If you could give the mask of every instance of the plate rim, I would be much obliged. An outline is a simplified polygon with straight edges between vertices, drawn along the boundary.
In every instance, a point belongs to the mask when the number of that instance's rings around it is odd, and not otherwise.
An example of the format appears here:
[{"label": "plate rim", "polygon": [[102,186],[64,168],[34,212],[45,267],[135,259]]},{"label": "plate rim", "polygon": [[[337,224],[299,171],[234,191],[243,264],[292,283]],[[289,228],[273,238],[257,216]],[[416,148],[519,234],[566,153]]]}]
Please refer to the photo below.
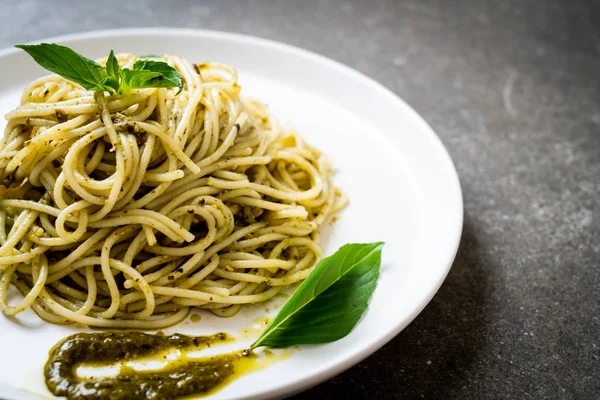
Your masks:
[{"label": "plate rim", "polygon": [[[281,52],[293,54],[341,72],[351,78],[362,82],[385,97],[391,102],[399,104],[420,127],[436,150],[451,182],[452,192],[447,195],[454,197],[456,207],[452,212],[456,218],[447,259],[443,271],[435,280],[431,280],[427,294],[423,296],[417,307],[412,310],[407,318],[374,341],[327,370],[312,372],[288,385],[245,397],[249,399],[258,399],[287,397],[315,386],[347,370],[373,354],[396,336],[417,317],[436,294],[449,273],[458,251],[464,223],[464,206],[461,186],[457,171],[448,151],[438,135],[429,124],[415,109],[396,93],[365,73],[319,53],[279,41],[251,35],[218,30],[166,27],[137,27],[135,28],[107,29],[75,32],[67,34],[47,37],[27,42],[27,44],[36,44],[42,42],[53,42],[60,43],[83,40],[128,36],[137,36],[162,34],[172,36],[199,36],[209,39],[224,39],[241,43],[260,45],[268,47]],[[0,59],[11,54],[20,52],[18,48],[8,47],[0,50]],[[388,138],[388,133],[383,136]]]}]

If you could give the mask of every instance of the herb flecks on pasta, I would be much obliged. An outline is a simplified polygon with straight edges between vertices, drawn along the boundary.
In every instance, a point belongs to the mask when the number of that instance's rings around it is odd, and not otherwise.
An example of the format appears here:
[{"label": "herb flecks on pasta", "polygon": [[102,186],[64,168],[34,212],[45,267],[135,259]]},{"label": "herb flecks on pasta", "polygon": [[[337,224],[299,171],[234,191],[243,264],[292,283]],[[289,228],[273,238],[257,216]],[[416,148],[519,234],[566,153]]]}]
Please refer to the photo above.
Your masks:
[{"label": "herb flecks on pasta", "polygon": [[[243,304],[262,302],[274,296],[284,287],[305,280],[323,254],[319,245],[319,230],[329,217],[345,206],[346,198],[333,184],[329,159],[293,132],[281,128],[261,103],[241,96],[236,71],[227,65],[206,62],[199,67],[179,57],[165,56],[161,60],[176,69],[182,76],[183,91],[176,87],[147,88],[93,92],[56,74],[33,81],[23,92],[20,107],[6,115],[8,121],[0,147],[0,310],[11,317],[31,307],[41,318],[54,323],[78,322],[97,327],[158,329],[181,321],[192,306],[208,309],[220,316],[233,316]],[[133,71],[138,59],[130,54],[116,55],[119,67]],[[8,292],[12,283],[25,297],[10,302]]]}]

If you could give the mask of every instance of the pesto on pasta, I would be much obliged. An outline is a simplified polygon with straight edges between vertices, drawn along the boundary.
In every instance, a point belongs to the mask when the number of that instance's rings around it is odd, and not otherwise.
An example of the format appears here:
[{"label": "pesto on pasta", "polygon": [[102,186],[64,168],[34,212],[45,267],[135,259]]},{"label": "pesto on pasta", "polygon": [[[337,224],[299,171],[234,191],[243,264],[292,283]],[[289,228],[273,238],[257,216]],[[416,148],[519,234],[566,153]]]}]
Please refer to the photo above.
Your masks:
[{"label": "pesto on pasta", "polygon": [[[97,327],[158,329],[182,321],[191,307],[204,308],[222,317],[234,315],[242,305],[267,301],[287,286],[305,280],[323,254],[319,245],[319,230],[328,219],[346,205],[346,197],[334,185],[329,159],[292,130],[282,129],[263,104],[241,95],[234,68],[213,62],[196,65],[178,57],[166,55],[159,59],[180,72],[184,87],[153,87],[117,92],[90,91],[56,74],[33,81],[24,91],[18,108],[6,115],[8,121],[0,147],[0,310],[11,317],[31,307],[45,321],[61,324],[75,322]],[[115,56],[121,68],[132,68],[138,59],[129,53]],[[8,291],[13,284],[24,297],[9,304]]]}]

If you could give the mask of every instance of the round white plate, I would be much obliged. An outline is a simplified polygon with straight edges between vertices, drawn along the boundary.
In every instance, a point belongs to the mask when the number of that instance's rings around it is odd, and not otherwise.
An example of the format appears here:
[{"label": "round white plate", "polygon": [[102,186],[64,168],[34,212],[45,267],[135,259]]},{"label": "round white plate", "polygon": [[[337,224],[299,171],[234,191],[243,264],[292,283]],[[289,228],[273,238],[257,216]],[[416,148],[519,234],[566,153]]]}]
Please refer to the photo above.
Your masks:
[{"label": "round white plate", "polygon": [[[380,279],[367,311],[350,335],[336,342],[317,346],[303,346],[289,357],[262,370],[240,378],[213,395],[210,399],[238,399],[277,398],[293,394],[328,379],[359,362],[389,341],[416,317],[437,291],[452,264],[461,234],[463,212],[460,186],[452,161],[435,133],[417,113],[390,91],[362,74],[324,57],[287,45],[251,37],[219,32],[171,29],[136,29],[85,33],[42,40],[66,45],[92,59],[107,55],[111,50],[140,54],[175,54],[196,62],[213,61],[230,64],[238,69],[242,92],[266,103],[279,121],[291,125],[332,158],[336,174],[335,181],[349,196],[350,204],[328,231],[325,253],[331,255],[341,244],[352,242],[385,241]],[[77,331],[76,327],[55,326],[41,321],[31,312],[25,312],[16,320],[0,316],[0,394],[11,400],[38,398],[26,392],[41,393],[44,389],[41,369],[50,347],[63,337]],[[17,106],[21,91],[27,83],[46,73],[22,50],[8,49],[0,53],[0,112],[4,114]],[[250,343],[257,334],[239,336],[241,330],[266,313],[274,314],[283,298],[270,305],[250,308],[229,319],[220,319],[203,313],[199,323],[187,322],[165,331],[202,335],[225,331],[239,337],[240,346]]]}]

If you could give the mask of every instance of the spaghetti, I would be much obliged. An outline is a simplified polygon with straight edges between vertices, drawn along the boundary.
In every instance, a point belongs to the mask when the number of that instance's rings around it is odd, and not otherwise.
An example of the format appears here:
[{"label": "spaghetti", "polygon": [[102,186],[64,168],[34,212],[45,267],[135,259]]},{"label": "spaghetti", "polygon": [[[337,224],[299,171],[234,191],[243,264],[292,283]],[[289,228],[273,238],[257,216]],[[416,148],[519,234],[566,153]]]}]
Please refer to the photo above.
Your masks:
[{"label": "spaghetti", "polygon": [[[333,186],[331,165],[325,156],[294,133],[281,129],[261,103],[241,96],[236,71],[227,65],[208,63],[197,66],[177,56],[162,57],[183,75],[185,89],[177,95],[177,89],[142,89],[115,96],[85,90],[74,83],[54,75],[38,79],[23,91],[20,107],[6,115],[8,121],[0,148],[0,310],[11,317],[31,307],[45,321],[61,324],[75,322],[97,327],[158,329],[182,321],[192,306],[207,309],[220,316],[233,316],[243,304],[267,301],[283,288],[306,278],[322,254],[319,244],[319,228],[347,203],[343,193]],[[22,300],[8,302],[11,283],[23,294]],[[118,55],[119,63],[128,68],[137,60],[133,55]]]}]

